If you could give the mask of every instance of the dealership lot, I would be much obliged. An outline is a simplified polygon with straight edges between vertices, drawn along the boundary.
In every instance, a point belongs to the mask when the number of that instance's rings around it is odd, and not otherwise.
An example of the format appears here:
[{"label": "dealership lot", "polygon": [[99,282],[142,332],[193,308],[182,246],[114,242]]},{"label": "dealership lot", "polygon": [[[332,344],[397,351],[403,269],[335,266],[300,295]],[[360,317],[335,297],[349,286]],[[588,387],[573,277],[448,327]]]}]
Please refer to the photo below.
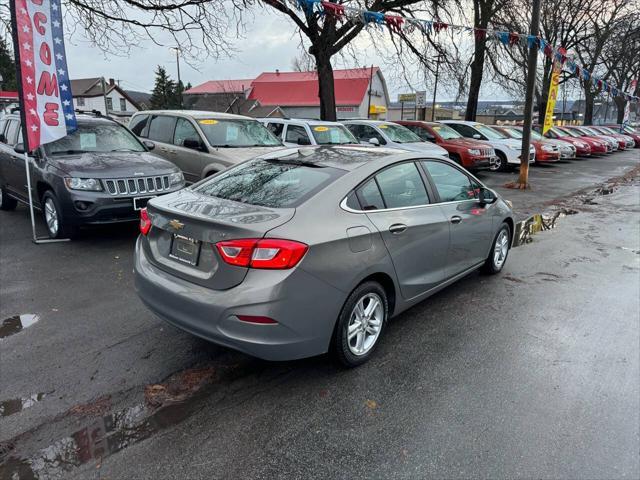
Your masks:
[{"label": "dealership lot", "polygon": [[[151,478],[158,472],[176,477],[305,477],[311,472],[327,476],[370,477],[433,475],[438,477],[557,476],[604,477],[617,467],[617,476],[638,477],[638,334],[639,211],[638,184],[625,186],[574,216],[563,218],[556,230],[538,235],[533,243],[514,250],[503,274],[492,278],[474,274],[408,311],[392,323],[375,359],[357,370],[342,370],[323,357],[298,362],[266,363],[207,343],[158,321],[140,302],[133,288],[131,272],[136,225],[88,229],[74,242],[37,246],[31,243],[27,209],[1,213],[1,319],[35,313],[36,323],[1,340],[3,417],[0,421],[0,455],[7,451],[9,472],[27,468],[54,475]],[[500,187],[515,178],[515,173],[482,173],[478,177],[513,202],[519,217],[542,211],[557,200],[619,176],[638,164],[638,149],[615,155],[531,168],[532,191],[514,192]],[[140,419],[153,415],[154,392],[162,389],[168,378],[185,371],[201,373],[201,383],[180,393],[179,410],[136,437],[123,436],[119,427],[90,429],[98,419],[144,405]],[[82,458],[64,456],[64,439],[84,431],[101,431]],[[10,411],[8,401],[28,398]]]}]

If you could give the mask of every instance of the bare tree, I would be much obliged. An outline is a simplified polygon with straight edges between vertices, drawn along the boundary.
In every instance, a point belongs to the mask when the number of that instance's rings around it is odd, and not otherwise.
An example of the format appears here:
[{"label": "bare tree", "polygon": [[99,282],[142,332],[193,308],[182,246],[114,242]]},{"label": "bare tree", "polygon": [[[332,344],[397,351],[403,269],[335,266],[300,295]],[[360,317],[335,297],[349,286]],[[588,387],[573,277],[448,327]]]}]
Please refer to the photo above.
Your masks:
[{"label": "bare tree", "polygon": [[299,55],[292,59],[291,66],[292,70],[296,72],[305,72],[314,71],[316,67],[313,57],[306,51],[302,50]]}]

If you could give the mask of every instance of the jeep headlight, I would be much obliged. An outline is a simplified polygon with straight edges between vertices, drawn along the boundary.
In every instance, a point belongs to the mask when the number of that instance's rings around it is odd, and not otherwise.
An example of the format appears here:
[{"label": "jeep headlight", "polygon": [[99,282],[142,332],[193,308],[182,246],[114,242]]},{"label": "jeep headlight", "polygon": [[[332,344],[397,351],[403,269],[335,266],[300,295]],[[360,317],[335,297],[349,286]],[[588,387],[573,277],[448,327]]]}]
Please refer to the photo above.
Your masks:
[{"label": "jeep headlight", "polygon": [[102,191],[103,189],[101,184],[99,180],[91,178],[86,178],[66,177],[64,180],[66,185],[70,189],[74,190],[95,191]]},{"label": "jeep headlight", "polygon": [[178,171],[173,173],[169,175],[169,179],[170,187],[178,186],[182,186],[184,183],[184,177],[182,172]]},{"label": "jeep headlight", "polygon": [[472,155],[479,156],[481,153],[479,149],[470,149],[472,148],[468,149],[468,153]]}]

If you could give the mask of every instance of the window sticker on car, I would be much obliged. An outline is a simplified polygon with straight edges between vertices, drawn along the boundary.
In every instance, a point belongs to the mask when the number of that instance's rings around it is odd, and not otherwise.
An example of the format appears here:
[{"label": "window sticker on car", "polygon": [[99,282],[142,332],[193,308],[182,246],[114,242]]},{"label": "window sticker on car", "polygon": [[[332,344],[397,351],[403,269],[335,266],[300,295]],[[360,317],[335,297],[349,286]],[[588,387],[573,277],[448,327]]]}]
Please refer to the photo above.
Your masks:
[{"label": "window sticker on car", "polygon": [[379,128],[383,129],[387,129],[389,127],[386,125],[379,125]]},{"label": "window sticker on car", "polygon": [[314,131],[320,132],[324,132],[329,130],[329,128],[325,126],[318,126],[314,128]]},{"label": "window sticker on car", "polygon": [[233,125],[229,125],[227,128],[226,133],[226,141],[237,141],[239,133],[239,129],[237,126]]},{"label": "window sticker on car", "polygon": [[96,133],[80,133],[80,150],[92,149],[96,149]]},{"label": "window sticker on car", "polygon": [[218,123],[218,121],[217,120],[209,119],[203,119],[205,120],[200,120],[199,123],[205,125],[214,125]]}]

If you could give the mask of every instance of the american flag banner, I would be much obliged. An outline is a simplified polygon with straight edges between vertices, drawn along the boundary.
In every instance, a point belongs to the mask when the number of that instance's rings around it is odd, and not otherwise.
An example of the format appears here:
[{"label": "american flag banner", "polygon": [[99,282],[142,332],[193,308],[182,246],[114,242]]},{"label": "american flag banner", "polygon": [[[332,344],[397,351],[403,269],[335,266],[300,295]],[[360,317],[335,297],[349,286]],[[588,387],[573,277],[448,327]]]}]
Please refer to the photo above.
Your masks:
[{"label": "american flag banner", "polygon": [[63,137],[77,128],[65,52],[60,0],[10,0],[12,10],[14,47],[18,68],[20,105],[22,110],[23,126],[23,135],[27,137],[26,150],[31,151],[42,145]]}]

